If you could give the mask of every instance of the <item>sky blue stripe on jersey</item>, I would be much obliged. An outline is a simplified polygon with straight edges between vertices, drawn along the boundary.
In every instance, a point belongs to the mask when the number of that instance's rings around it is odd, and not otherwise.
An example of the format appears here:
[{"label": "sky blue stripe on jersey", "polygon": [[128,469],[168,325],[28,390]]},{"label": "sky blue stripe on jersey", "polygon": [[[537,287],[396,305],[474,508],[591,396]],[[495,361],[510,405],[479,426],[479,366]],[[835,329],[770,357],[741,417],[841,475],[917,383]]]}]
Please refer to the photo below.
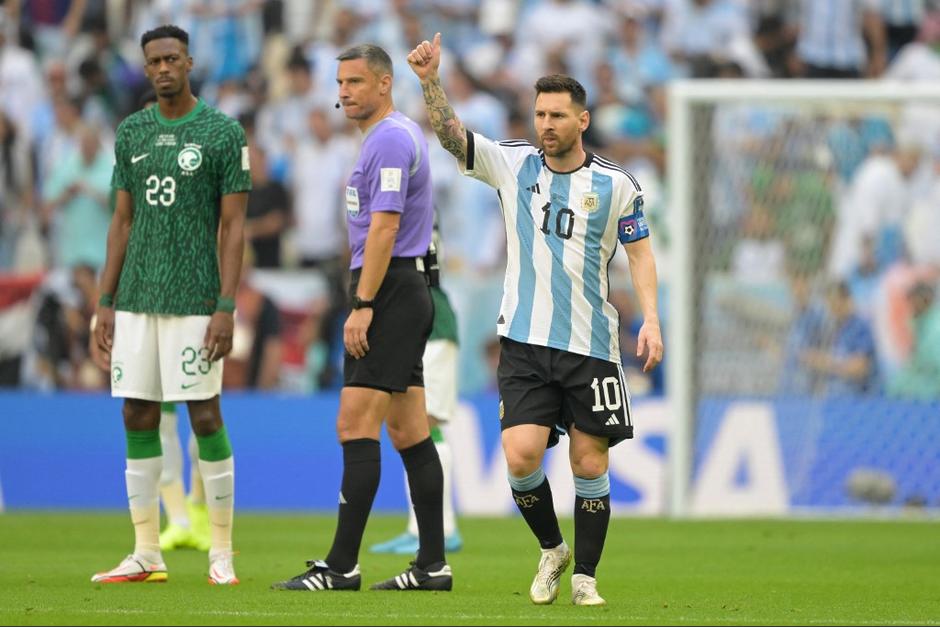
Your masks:
[{"label": "sky blue stripe on jersey", "polygon": [[[601,294],[600,276],[602,259],[599,244],[603,239],[603,235],[607,228],[612,199],[612,177],[595,171],[592,175],[592,191],[599,194],[599,208],[590,215],[587,227],[583,273],[584,295],[591,306],[591,346],[590,351],[592,356],[608,359],[610,352],[610,332],[609,321],[603,310],[603,304],[607,294]],[[605,258],[603,262],[605,266],[609,260]]]},{"label": "sky blue stripe on jersey", "polygon": [[533,260],[535,223],[532,216],[531,207],[533,192],[526,190],[536,184],[541,167],[541,158],[534,154],[527,157],[517,174],[517,201],[516,232],[519,239],[519,271],[517,304],[509,330],[509,338],[527,343],[530,332],[536,282]]},{"label": "sky blue stripe on jersey", "polygon": [[571,307],[572,281],[564,267],[565,244],[566,240],[559,236],[558,231],[572,227],[568,221],[574,219],[568,211],[563,218],[559,212],[564,209],[570,210],[571,202],[569,198],[571,183],[571,174],[553,174],[550,190],[552,205],[548,223],[549,234],[544,236],[552,255],[551,289],[553,306],[551,324],[549,335],[549,345],[566,347],[570,344],[571,330]]}]

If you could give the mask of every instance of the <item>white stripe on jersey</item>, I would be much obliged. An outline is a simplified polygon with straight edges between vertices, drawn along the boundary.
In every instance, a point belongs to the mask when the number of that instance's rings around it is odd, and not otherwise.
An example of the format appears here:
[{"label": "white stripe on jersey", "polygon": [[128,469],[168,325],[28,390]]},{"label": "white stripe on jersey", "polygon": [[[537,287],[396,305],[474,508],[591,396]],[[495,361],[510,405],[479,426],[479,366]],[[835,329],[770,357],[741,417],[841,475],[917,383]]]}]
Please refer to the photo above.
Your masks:
[{"label": "white stripe on jersey", "polygon": [[591,155],[582,167],[571,173],[554,173],[546,165],[540,151],[527,142],[515,140],[497,143],[472,132],[468,137],[468,168],[465,173],[495,187],[499,192],[507,234],[507,264],[502,305],[497,326],[499,334],[520,342],[550,347],[620,363],[618,313],[607,300],[609,288],[608,265],[618,246],[618,220],[634,213],[634,201],[643,194],[635,178],[617,165],[603,158]]}]

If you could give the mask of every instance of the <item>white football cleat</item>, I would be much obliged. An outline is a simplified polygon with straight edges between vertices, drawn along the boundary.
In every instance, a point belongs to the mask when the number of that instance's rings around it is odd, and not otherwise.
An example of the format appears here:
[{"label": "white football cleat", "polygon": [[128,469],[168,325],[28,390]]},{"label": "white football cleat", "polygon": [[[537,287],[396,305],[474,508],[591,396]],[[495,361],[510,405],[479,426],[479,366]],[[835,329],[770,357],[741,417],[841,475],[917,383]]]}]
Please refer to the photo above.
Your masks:
[{"label": "white football cleat", "polygon": [[168,577],[166,565],[162,562],[151,562],[135,554],[130,554],[116,567],[108,571],[97,573],[91,577],[91,581],[97,583],[129,583],[140,582],[161,583],[166,581]]},{"label": "white football cleat", "polygon": [[553,549],[542,549],[542,556],[540,560],[537,573],[530,587],[530,600],[537,605],[550,604],[555,601],[559,594],[560,577],[571,562],[571,552],[567,543],[563,542]]},{"label": "white football cleat", "polygon": [[599,606],[606,605],[606,601],[598,593],[596,588],[597,584],[596,578],[583,574],[574,574],[572,577],[572,602],[574,605],[589,606]]},{"label": "white football cleat", "polygon": [[234,571],[233,558],[234,554],[230,551],[211,551],[209,558],[210,565],[209,570],[209,583],[215,585],[236,585],[240,583]]}]

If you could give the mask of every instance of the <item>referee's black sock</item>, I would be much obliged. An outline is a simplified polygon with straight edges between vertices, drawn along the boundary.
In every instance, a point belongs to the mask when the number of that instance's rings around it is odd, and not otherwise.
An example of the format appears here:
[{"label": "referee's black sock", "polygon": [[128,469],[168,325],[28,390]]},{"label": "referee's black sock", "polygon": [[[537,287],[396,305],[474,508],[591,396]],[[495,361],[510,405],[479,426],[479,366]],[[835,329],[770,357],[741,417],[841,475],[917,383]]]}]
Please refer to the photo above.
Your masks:
[{"label": "referee's black sock", "polygon": [[380,443],[376,440],[365,438],[343,442],[344,465],[337,526],[332,547],[326,559],[327,564],[336,572],[347,573],[356,566],[364,530],[378,488],[380,477]]},{"label": "referee's black sock", "polygon": [[407,474],[410,492],[419,530],[419,548],[416,559],[416,566],[423,569],[445,561],[444,548],[443,513],[443,473],[438,453],[432,438],[429,437],[417,444],[399,451]]},{"label": "referee's black sock", "polygon": [[605,473],[596,479],[585,479],[575,476],[574,480],[576,493],[574,517],[575,537],[574,559],[575,563],[573,573],[595,577],[596,568],[601,558],[610,520],[610,496],[609,475]]},{"label": "referee's black sock", "polygon": [[540,466],[536,471],[527,477],[517,478],[510,475],[509,480],[514,500],[522,515],[543,549],[554,548],[561,544],[563,540],[554,508],[551,488],[543,470]]}]

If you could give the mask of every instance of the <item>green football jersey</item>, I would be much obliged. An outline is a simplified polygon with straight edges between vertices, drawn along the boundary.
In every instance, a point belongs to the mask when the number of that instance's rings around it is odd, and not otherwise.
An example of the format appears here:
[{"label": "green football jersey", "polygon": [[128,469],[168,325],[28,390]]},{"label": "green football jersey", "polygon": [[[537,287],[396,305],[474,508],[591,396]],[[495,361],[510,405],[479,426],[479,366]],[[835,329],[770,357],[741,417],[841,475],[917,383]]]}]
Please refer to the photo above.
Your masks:
[{"label": "green football jersey", "polygon": [[431,334],[428,340],[449,340],[458,344],[458,333],[456,316],[446,293],[439,287],[431,287],[430,290],[435,309]]},{"label": "green football jersey", "polygon": [[115,300],[115,309],[140,313],[176,315],[209,315],[214,312],[220,289],[218,254],[218,232],[222,196],[251,190],[247,141],[244,131],[238,122],[207,105],[200,99],[194,109],[182,118],[171,120],[162,117],[157,105],[135,113],[123,120],[117,131],[112,188],[128,191],[133,199],[133,221]]},{"label": "green football jersey", "polygon": [[[458,344],[458,332],[456,315],[447,295],[441,287],[431,287],[430,291],[435,309],[431,333],[428,340],[448,340]],[[437,213],[435,217],[432,230],[432,241],[437,252],[439,265],[443,265],[443,246],[441,240]]]}]

